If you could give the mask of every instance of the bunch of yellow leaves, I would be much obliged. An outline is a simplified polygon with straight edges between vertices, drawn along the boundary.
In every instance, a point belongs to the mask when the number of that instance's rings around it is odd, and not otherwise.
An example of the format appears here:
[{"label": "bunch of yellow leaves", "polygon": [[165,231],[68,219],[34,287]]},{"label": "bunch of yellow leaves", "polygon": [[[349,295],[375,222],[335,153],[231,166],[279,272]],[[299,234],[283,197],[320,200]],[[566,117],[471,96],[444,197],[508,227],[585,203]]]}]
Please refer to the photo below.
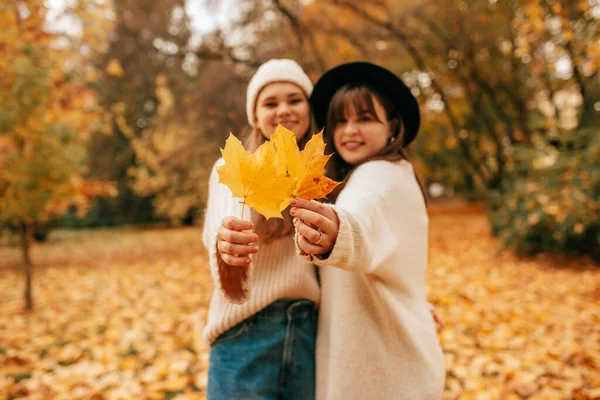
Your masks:
[{"label": "bunch of yellow leaves", "polygon": [[331,155],[324,155],[325,145],[322,131],[311,138],[304,150],[300,151],[294,133],[280,125],[269,141],[264,142],[253,154],[247,153],[241,142],[231,134],[226,142],[225,148],[220,150],[226,164],[217,168],[220,183],[227,185],[232,193],[233,197],[243,199],[243,204],[251,207],[267,218],[282,218],[281,212],[288,206],[292,198],[314,199],[323,198],[341,182],[336,182],[324,176],[324,168]]}]

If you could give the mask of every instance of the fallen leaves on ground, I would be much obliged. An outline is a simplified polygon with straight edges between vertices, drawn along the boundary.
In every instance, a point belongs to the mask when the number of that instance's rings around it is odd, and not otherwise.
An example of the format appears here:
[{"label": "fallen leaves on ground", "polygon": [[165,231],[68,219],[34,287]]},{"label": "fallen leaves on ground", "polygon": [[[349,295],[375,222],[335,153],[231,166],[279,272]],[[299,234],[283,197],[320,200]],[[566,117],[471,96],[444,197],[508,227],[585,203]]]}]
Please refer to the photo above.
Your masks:
[{"label": "fallen leaves on ground", "polygon": [[[35,247],[33,252],[36,311],[30,314],[22,313],[22,275],[14,269],[19,259],[18,249],[0,247],[0,399],[203,399],[209,350],[199,337],[212,289],[198,227],[168,230],[142,231],[130,229],[71,232],[54,232],[49,243]],[[486,219],[480,212],[453,214],[432,212],[430,266],[427,277],[429,298],[447,325],[440,335],[447,362],[447,381],[444,399],[600,399],[600,269],[583,260],[561,261],[545,256],[522,260],[502,249],[490,235]]]},{"label": "fallen leaves on ground", "polygon": [[600,399],[600,267],[585,259],[568,260],[542,255],[528,259],[521,259],[500,247],[497,241],[490,236],[487,219],[480,213],[459,215],[434,215],[431,221],[431,250],[428,277],[428,296],[447,326],[440,334],[447,365],[447,379],[444,399]]},{"label": "fallen leaves on ground", "polygon": [[0,368],[0,399],[24,398],[31,399],[96,399],[203,399],[208,361],[207,347],[199,338],[212,288],[198,229],[187,228],[167,231],[106,230],[76,234],[56,232],[61,239],[34,248],[33,257],[38,263],[34,272],[34,297],[36,309],[33,313],[22,313],[22,276],[11,266],[18,265],[18,252],[14,249],[0,248]]}]

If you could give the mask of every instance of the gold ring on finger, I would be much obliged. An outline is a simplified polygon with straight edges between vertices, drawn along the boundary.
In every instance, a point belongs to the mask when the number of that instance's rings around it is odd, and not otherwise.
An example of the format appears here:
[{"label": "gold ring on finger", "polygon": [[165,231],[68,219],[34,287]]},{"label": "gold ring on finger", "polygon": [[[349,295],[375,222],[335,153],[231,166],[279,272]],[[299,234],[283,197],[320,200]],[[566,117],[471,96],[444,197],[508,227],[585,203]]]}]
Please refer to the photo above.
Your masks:
[{"label": "gold ring on finger", "polygon": [[319,235],[318,239],[313,243],[317,245],[321,242],[321,241],[323,237],[323,234],[321,230],[319,229],[318,231]]}]

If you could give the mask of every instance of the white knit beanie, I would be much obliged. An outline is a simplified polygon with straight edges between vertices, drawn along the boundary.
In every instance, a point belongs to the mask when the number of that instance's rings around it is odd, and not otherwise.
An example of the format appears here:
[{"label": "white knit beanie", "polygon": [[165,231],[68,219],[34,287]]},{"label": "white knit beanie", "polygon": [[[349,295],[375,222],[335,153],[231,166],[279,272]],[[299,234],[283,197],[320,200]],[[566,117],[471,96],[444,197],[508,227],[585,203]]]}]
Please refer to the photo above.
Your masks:
[{"label": "white knit beanie", "polygon": [[300,66],[294,61],[290,59],[273,59],[266,62],[259,67],[247,86],[246,106],[247,116],[250,126],[254,127],[255,107],[257,98],[261,90],[267,85],[274,82],[290,82],[295,84],[301,88],[307,97],[310,97],[313,87],[311,80]]}]

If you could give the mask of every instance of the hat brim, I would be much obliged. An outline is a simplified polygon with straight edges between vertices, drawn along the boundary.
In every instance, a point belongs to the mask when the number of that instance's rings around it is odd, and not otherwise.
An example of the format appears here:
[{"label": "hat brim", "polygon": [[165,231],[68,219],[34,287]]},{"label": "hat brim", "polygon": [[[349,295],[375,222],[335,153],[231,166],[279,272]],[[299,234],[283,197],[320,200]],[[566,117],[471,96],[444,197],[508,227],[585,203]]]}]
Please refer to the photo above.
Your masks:
[{"label": "hat brim", "polygon": [[322,128],[325,124],[328,110],[330,103],[337,90],[349,83],[365,83],[389,97],[396,106],[402,118],[404,126],[404,147],[413,141],[418,132],[420,124],[420,116],[418,103],[408,87],[394,74],[383,67],[367,62],[351,62],[332,68],[321,77],[314,86],[310,101],[317,124]]}]

